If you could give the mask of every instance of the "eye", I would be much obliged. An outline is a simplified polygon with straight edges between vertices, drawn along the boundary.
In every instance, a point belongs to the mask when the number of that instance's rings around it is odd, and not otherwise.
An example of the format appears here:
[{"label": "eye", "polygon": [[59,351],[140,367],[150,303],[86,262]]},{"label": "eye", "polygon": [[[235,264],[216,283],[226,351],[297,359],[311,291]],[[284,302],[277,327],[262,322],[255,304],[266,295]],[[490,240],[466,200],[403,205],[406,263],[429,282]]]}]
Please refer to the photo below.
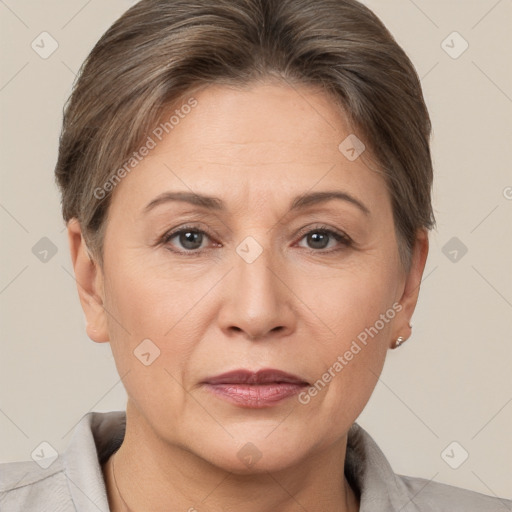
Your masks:
[{"label": "eye", "polygon": [[207,232],[194,226],[184,226],[176,230],[167,233],[161,238],[161,243],[165,245],[178,246],[178,250],[174,252],[193,252],[200,253],[203,248],[202,244],[210,238]]},{"label": "eye", "polygon": [[[164,234],[161,238],[160,243],[173,252],[191,255],[199,255],[208,248],[208,241],[213,239],[206,231],[195,226],[183,226],[177,229],[172,230]],[[321,226],[304,232],[301,236],[300,241],[305,240],[307,245],[304,249],[309,249],[313,252],[322,252],[329,253],[338,251],[351,245],[352,241],[348,236],[341,232],[336,231],[325,226]],[[221,246],[221,244],[214,242],[213,246]]]},{"label": "eye", "polygon": [[[335,231],[324,226],[322,226],[309,231],[302,236],[301,241],[305,239],[308,246],[307,248],[312,249],[316,252],[323,251],[326,249],[331,249],[324,252],[332,252],[343,249],[343,248],[351,245],[352,241],[348,236],[340,232]],[[336,248],[336,244],[341,244],[342,247]],[[335,249],[332,249],[333,245]]]}]

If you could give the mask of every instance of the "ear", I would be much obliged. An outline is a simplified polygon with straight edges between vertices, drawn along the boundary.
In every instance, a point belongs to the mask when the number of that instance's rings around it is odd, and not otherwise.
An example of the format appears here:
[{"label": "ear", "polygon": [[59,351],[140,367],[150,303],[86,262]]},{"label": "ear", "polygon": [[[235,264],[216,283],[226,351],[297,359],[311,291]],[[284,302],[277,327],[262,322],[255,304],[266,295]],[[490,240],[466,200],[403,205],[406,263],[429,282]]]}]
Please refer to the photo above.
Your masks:
[{"label": "ear", "polygon": [[77,285],[80,302],[86,318],[87,326],[86,331],[89,338],[96,342],[109,342],[109,337],[107,323],[106,312],[103,305],[104,301],[103,274],[99,265],[95,262],[89,252],[82,234],[80,225],[77,219],[73,218],[68,221],[67,226],[68,238],[72,262],[74,268],[75,278]]},{"label": "ear", "polygon": [[392,344],[391,348],[393,348],[396,339],[401,335],[406,341],[410,336],[412,332],[410,322],[417,303],[421,283],[429,248],[428,231],[422,228],[417,231],[415,243],[412,251],[410,268],[405,277],[403,293],[399,301],[402,308],[396,317],[393,327]]}]

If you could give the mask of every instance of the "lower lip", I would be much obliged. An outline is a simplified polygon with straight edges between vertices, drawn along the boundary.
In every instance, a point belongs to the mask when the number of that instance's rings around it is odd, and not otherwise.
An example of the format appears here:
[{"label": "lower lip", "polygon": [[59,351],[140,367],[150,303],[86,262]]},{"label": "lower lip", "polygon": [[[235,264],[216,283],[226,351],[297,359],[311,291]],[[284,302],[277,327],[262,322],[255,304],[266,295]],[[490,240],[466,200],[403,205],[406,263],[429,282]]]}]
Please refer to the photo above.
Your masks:
[{"label": "lower lip", "polygon": [[242,407],[253,408],[261,408],[273,406],[285,399],[298,394],[307,384],[281,383],[270,383],[268,384],[255,385],[239,384],[206,384],[206,388],[217,396],[237,405]]}]

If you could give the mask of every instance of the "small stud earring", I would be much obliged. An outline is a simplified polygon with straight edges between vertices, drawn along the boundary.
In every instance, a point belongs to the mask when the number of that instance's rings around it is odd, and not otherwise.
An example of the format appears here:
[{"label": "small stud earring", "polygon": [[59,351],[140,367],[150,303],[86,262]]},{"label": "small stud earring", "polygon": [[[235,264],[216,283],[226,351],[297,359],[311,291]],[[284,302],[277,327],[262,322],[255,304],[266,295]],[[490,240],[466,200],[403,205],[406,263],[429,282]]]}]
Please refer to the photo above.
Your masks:
[{"label": "small stud earring", "polygon": [[401,336],[399,336],[396,341],[395,344],[395,348],[397,348],[406,340]]}]

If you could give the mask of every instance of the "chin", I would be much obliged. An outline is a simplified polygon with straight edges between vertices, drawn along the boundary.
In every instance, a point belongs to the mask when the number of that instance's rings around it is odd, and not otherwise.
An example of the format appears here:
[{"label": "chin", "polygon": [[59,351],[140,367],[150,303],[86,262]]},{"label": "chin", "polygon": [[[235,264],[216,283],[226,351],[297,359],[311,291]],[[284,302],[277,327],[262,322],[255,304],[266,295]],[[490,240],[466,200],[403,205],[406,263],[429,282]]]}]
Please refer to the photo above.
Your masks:
[{"label": "chin", "polygon": [[245,445],[241,448],[247,450],[242,458],[238,453],[220,454],[211,454],[214,456],[208,461],[223,470],[240,476],[247,475],[254,475],[272,473],[278,472],[294,466],[300,463],[301,458],[297,452],[293,454],[289,453],[267,451],[258,453],[254,451],[254,447]]},{"label": "chin", "polygon": [[[197,445],[195,445],[196,454],[219,468],[232,473],[242,475],[256,474],[281,471],[298,464],[307,456],[308,450],[304,435],[293,435],[282,425],[273,431],[276,427],[275,422],[270,429],[267,424],[264,429],[260,426],[253,428],[241,425],[238,432],[233,433],[234,437],[217,441],[213,436],[208,439],[209,445],[203,446],[202,454],[197,452]],[[278,435],[277,430],[280,428],[284,429]]]}]

